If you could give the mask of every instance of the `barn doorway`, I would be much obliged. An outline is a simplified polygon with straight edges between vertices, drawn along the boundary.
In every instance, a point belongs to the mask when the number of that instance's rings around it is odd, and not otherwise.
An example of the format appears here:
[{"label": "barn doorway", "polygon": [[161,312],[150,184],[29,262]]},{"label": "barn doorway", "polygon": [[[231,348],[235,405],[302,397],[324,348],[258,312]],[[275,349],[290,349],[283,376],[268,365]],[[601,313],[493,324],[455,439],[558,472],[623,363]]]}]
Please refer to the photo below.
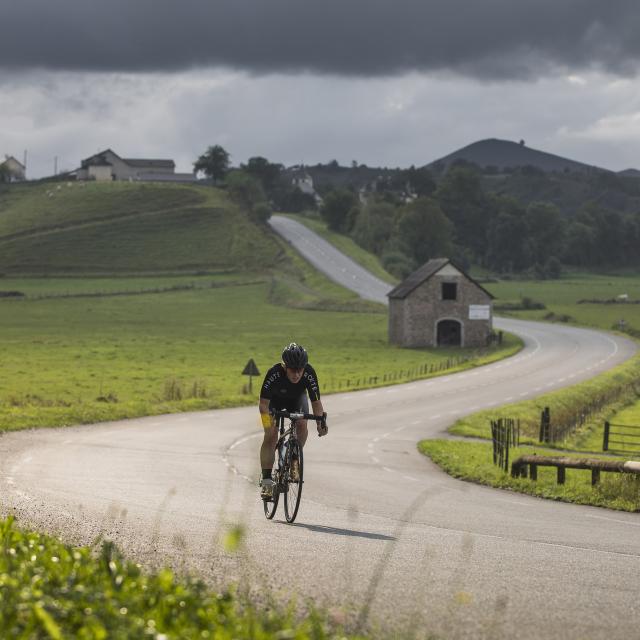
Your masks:
[{"label": "barn doorway", "polygon": [[454,320],[443,320],[437,323],[437,346],[461,346],[462,330],[461,322]]}]

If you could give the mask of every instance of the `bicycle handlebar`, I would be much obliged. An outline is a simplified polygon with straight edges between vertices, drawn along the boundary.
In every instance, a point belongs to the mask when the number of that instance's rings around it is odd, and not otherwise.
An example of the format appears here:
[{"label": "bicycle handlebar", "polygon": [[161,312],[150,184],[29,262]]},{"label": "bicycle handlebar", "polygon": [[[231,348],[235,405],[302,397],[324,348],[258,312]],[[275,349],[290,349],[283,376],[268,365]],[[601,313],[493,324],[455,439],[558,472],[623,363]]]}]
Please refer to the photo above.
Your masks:
[{"label": "bicycle handlebar", "polygon": [[326,424],[326,418],[327,414],[325,413],[321,416],[313,414],[304,413],[300,412],[290,412],[286,410],[271,410],[270,414],[275,417],[281,417],[288,418],[292,420],[298,420],[303,419],[321,421]]}]

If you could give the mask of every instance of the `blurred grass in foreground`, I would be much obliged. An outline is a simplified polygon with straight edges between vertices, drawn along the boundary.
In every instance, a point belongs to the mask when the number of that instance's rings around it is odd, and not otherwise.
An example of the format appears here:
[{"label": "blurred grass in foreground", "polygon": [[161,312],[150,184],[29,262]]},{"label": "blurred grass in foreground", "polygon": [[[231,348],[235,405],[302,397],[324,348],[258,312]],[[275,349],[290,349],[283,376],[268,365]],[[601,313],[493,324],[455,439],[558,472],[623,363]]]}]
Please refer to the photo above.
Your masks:
[{"label": "blurred grass in foreground", "polygon": [[213,592],[201,582],[190,578],[178,578],[168,569],[152,573],[143,572],[140,566],[124,559],[111,542],[103,542],[99,550],[68,546],[49,536],[20,531],[8,517],[0,523],[2,546],[0,553],[0,637],[15,640],[42,638],[60,640],[64,638],[107,639],[153,638],[157,640],[183,640],[188,638],[329,640],[335,638],[355,638],[345,635],[324,613],[310,608],[304,618],[294,612],[293,605],[288,609],[270,602],[261,607],[245,601],[232,590],[221,593]]}]

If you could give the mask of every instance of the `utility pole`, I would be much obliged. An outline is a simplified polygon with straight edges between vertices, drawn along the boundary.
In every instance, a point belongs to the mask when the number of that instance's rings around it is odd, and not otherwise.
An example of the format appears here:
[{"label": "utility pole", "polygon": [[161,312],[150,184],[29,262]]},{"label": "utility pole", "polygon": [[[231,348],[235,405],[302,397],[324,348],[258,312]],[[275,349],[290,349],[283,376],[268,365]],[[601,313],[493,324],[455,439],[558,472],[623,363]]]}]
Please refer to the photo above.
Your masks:
[{"label": "utility pole", "polygon": [[56,155],[54,158],[54,176],[57,175],[57,166],[58,158]]}]

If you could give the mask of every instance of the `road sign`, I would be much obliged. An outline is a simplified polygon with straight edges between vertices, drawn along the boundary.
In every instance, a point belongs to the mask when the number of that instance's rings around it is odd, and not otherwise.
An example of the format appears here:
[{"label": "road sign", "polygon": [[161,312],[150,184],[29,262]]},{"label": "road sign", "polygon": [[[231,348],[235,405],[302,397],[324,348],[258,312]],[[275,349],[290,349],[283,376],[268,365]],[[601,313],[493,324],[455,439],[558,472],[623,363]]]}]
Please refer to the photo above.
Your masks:
[{"label": "road sign", "polygon": [[244,369],[242,373],[244,375],[254,376],[261,375],[253,359],[250,359]]},{"label": "road sign", "polygon": [[242,375],[249,375],[249,392],[252,393],[252,376],[256,376],[261,375],[253,359],[250,359],[243,370]]}]

